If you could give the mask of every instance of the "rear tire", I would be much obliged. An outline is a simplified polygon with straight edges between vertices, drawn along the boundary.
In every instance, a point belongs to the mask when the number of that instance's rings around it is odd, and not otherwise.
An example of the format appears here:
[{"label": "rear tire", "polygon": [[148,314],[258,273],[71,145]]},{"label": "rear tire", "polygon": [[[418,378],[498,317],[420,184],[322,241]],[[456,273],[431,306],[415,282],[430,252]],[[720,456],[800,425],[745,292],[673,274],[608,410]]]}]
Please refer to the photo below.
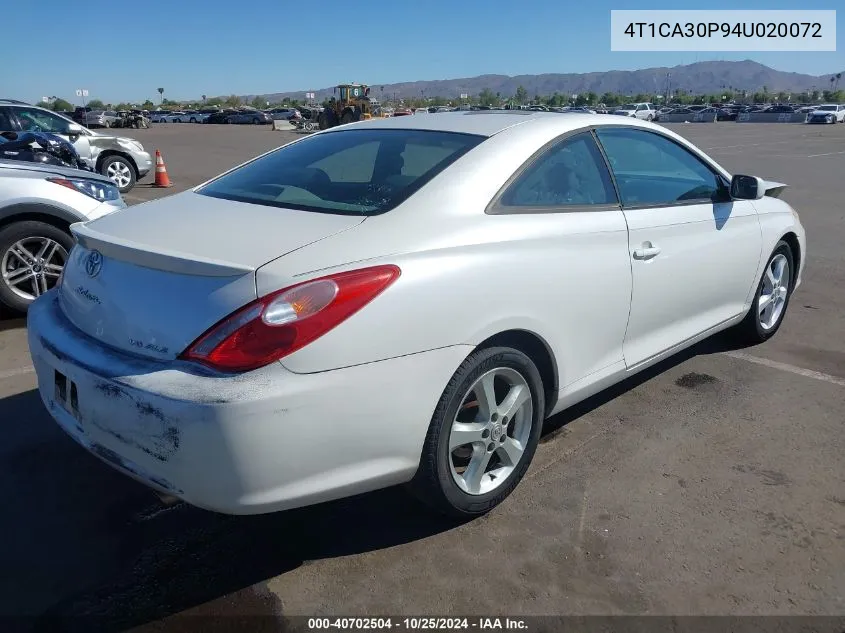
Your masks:
[{"label": "rear tire", "polygon": [[[13,273],[25,266],[32,270],[32,266],[24,263],[9,251],[19,242],[24,241],[28,251],[34,250],[35,239],[50,240],[64,250],[62,262],[65,262],[74,242],[70,235],[55,226],[39,221],[19,221],[10,224],[0,230],[0,303],[16,312],[25,312],[34,299],[21,296],[21,292],[36,296],[30,283],[22,282],[16,285],[18,292],[14,290],[9,278],[13,281],[18,277]],[[41,263],[40,268],[49,289],[57,282],[57,276],[61,269],[47,268]],[[48,262],[54,265],[58,261],[55,257]],[[62,255],[62,252],[55,252],[54,256]]]},{"label": "rear tire", "polygon": [[[438,512],[454,517],[465,519],[484,514],[503,501],[513,490],[525,474],[538,445],[545,415],[544,391],[541,377],[534,362],[522,352],[505,346],[476,350],[462,363],[447,385],[434,412],[423,448],[418,471],[408,486],[413,495]],[[515,398],[521,405],[512,407],[504,406],[507,398]]]},{"label": "rear tire", "polygon": [[761,343],[769,339],[777,332],[785,317],[795,282],[795,260],[791,247],[784,241],[780,241],[768,260],[764,272],[755,292],[752,304],[745,318],[734,329],[733,333],[741,343],[752,345]]}]

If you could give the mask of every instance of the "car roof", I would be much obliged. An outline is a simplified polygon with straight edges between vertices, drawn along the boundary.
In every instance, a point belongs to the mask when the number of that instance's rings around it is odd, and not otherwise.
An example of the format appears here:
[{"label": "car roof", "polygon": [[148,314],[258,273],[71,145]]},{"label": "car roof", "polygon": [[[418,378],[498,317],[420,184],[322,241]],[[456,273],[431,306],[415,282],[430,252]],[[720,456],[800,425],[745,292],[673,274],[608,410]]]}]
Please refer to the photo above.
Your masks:
[{"label": "car roof", "polygon": [[[532,126],[552,124],[562,132],[595,124],[619,124],[619,116],[576,112],[563,113],[522,110],[480,110],[478,111],[455,111],[442,113],[435,117],[419,117],[373,118],[353,125],[359,130],[363,126],[380,129],[422,130],[472,134],[488,137],[518,125]],[[330,129],[322,133],[331,133],[348,129],[347,125]]]}]

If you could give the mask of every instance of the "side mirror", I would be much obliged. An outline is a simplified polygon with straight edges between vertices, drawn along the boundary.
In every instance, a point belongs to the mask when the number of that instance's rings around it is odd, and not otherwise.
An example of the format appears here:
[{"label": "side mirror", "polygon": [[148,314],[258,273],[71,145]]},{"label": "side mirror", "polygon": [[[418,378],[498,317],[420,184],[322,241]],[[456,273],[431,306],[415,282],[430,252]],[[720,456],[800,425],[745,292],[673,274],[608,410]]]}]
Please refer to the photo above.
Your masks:
[{"label": "side mirror", "polygon": [[70,136],[79,136],[83,134],[83,127],[76,123],[69,123],[67,130],[67,134]]},{"label": "side mirror", "polygon": [[764,181],[759,177],[744,175],[734,175],[731,180],[730,191],[731,198],[737,200],[757,200],[762,199],[765,195],[765,188]]}]

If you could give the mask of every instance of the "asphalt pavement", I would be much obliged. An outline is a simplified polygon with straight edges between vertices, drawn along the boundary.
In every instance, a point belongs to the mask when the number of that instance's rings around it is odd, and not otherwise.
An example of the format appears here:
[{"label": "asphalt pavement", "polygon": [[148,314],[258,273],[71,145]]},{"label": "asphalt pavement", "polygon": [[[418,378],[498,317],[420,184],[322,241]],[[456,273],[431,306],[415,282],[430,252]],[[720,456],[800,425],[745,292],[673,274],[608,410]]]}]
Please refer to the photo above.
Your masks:
[{"label": "asphalt pavement", "polygon": [[[25,322],[14,314],[0,317],[0,504],[4,509],[0,547],[0,617],[6,617],[4,630],[101,630],[178,631],[202,621],[204,630],[284,631],[291,616],[328,614],[381,615],[671,614],[676,615],[845,615],[845,292],[845,204],[845,125],[757,124],[670,124],[731,170],[790,184],[784,197],[798,209],[808,234],[808,266],[777,337],[754,348],[736,349],[726,336],[716,337],[550,420],[531,469],[512,497],[486,517],[462,525],[431,516],[396,489],[289,512],[257,517],[227,517],[180,505],[164,508],[148,490],[108,468],[76,445],[50,420],[38,397],[26,347]],[[131,204],[183,190],[297,136],[263,127],[166,124],[130,133],[150,150],[161,149],[174,188],[152,189],[150,176],[126,197]]]}]

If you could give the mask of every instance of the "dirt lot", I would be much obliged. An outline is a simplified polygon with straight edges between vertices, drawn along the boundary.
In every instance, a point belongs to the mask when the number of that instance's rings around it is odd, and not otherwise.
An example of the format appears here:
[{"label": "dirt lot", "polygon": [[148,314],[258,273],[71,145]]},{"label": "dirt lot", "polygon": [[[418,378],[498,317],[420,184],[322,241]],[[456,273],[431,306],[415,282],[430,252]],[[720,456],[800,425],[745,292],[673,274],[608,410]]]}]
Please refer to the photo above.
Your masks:
[{"label": "dirt lot", "polygon": [[[528,476],[506,503],[486,517],[460,526],[429,516],[395,489],[274,516],[237,518],[211,514],[182,505],[163,511],[148,491],[101,464],[69,440],[47,416],[34,389],[22,320],[8,314],[0,322],[0,419],[6,434],[0,448],[0,504],[5,508],[0,546],[0,615],[16,615],[22,630],[117,630],[141,624],[145,630],[178,630],[178,620],[153,622],[188,609],[203,615],[274,615],[249,623],[252,630],[283,630],[284,616],[312,614],[814,614],[845,615],[845,292],[845,214],[842,195],[845,172],[845,125],[672,124],[731,170],[791,184],[785,196],[799,210],[808,233],[809,263],[782,329],[774,340],[752,349],[733,350],[719,337],[552,420]],[[170,124],[132,133],[150,150],[161,149],[175,187],[165,191],[140,184],[127,198],[132,203],[174,193],[296,136],[263,128]]]}]

